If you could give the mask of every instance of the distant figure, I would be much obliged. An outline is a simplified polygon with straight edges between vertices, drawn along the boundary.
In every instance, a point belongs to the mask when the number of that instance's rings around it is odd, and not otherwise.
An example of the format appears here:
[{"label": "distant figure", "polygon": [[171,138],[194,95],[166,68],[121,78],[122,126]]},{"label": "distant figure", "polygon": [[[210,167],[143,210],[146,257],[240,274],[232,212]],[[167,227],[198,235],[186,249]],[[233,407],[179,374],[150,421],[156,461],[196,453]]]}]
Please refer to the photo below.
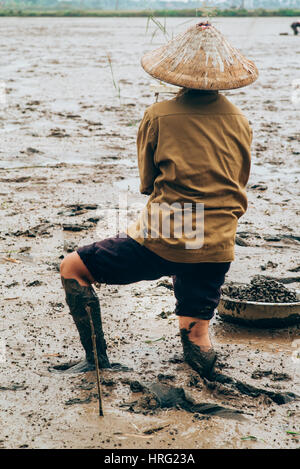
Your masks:
[{"label": "distant figure", "polygon": [[293,29],[295,35],[299,34],[298,33],[298,27],[300,30],[300,22],[295,22],[291,24],[291,28]]}]

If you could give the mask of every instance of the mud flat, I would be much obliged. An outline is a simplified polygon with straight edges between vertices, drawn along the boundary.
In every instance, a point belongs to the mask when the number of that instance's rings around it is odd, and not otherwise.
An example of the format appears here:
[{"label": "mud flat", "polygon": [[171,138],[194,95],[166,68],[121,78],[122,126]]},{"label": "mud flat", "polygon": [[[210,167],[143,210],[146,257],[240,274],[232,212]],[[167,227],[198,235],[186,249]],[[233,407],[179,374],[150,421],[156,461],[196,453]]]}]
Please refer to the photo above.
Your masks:
[{"label": "mud flat", "polygon": [[[219,355],[216,380],[204,381],[183,362],[176,318],[173,313],[175,303],[168,279],[122,287],[103,285],[99,291],[110,358],[133,369],[127,372],[103,371],[104,420],[97,416],[96,375],[53,375],[48,367],[80,358],[82,353],[76,331],[66,308],[58,271],[60,260],[76,247],[111,234],[110,209],[117,207],[127,194],[131,209],[129,217],[133,219],[147,198],[138,194],[135,140],[138,124],[145,108],[154,101],[149,87],[152,82],[138,65],[142,53],[165,40],[158,34],[151,45],[151,33],[146,36],[146,19],[50,18],[1,18],[1,81],[5,83],[7,104],[0,112],[0,196],[1,231],[0,236],[1,346],[5,353],[1,355],[0,412],[0,448],[299,448],[299,361],[296,341],[299,337],[299,325],[283,329],[254,330],[213,319],[211,335]],[[216,19],[216,25],[259,66],[260,78],[254,85],[228,94],[250,119],[254,132],[252,174],[248,186],[249,210],[239,224],[235,259],[226,282],[249,282],[254,275],[261,274],[284,281],[286,287],[299,292],[300,243],[297,220],[299,212],[299,107],[292,100],[293,80],[299,76],[300,41],[298,37],[278,35],[289,30],[290,18]],[[181,19],[166,20],[170,31],[178,32],[185,28]],[[115,80],[120,86],[120,100],[114,87],[106,53],[111,54]],[[167,390],[172,395],[171,406],[166,404]]]}]

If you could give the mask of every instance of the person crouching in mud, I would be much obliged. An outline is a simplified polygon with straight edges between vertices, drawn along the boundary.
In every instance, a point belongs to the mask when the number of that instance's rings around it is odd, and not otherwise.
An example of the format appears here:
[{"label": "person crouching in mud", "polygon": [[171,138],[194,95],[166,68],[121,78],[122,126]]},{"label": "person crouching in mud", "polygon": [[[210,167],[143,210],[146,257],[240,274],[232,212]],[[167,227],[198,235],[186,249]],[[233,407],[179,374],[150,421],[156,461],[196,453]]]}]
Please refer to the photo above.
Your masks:
[{"label": "person crouching in mud", "polygon": [[293,28],[294,35],[298,35],[298,27],[300,31],[300,22],[293,22],[291,25],[292,30]]},{"label": "person crouching in mud", "polygon": [[[217,91],[242,87],[255,81],[258,75],[255,65],[229,44],[219,31],[209,24],[200,23],[194,26],[162,47],[146,54],[142,60],[142,65],[147,72],[154,77],[182,88],[175,98],[154,104],[146,110],[138,131],[137,143],[141,193],[150,195],[149,202],[139,220],[128,228],[127,232],[79,248],[64,259],[61,264],[61,275],[67,303],[76,326],[86,355],[85,359],[67,370],[67,372],[84,372],[94,368],[90,325],[86,307],[90,308],[96,333],[97,351],[101,369],[110,367],[106,344],[102,328],[99,300],[92,286],[94,282],[110,284],[128,284],[144,280],[154,280],[164,276],[172,276],[181,336],[185,361],[202,376],[210,377],[217,358],[209,336],[209,324],[220,299],[220,289],[234,257],[234,246],[238,218],[246,212],[247,202],[245,187],[249,176],[252,133],[248,121],[239,110]],[[169,207],[178,208],[185,206],[192,207],[190,211],[192,232],[203,233],[204,237],[198,236],[198,243],[191,242],[190,235],[183,230],[185,222],[182,216],[170,215]],[[197,223],[198,216],[198,206],[204,208],[204,223]],[[166,236],[163,224],[169,216],[171,231]],[[158,219],[162,222],[154,226],[152,214],[157,214],[157,210],[162,211]]]}]

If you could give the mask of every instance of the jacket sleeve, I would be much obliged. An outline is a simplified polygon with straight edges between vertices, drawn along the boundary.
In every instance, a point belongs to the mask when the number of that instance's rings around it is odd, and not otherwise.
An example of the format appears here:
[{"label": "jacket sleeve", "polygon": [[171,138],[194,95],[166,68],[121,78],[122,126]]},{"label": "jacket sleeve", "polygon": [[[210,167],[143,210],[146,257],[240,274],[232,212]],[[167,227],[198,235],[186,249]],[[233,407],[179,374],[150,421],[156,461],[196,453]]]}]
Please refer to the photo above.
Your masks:
[{"label": "jacket sleeve", "polygon": [[137,139],[137,145],[138,163],[140,179],[140,192],[143,194],[150,195],[153,190],[154,181],[159,173],[159,171],[154,161],[155,150],[156,150],[158,136],[157,123],[152,121],[151,119],[147,111],[146,111],[139,127]]}]

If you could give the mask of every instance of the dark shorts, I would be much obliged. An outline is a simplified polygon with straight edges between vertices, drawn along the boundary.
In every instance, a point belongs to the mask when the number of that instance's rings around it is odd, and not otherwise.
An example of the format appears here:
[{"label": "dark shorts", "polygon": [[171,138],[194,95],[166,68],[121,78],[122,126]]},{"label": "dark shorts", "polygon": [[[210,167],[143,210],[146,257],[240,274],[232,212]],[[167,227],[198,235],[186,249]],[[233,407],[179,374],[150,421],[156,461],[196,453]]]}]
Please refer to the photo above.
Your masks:
[{"label": "dark shorts", "polygon": [[176,263],[164,259],[140,244],[131,238],[112,237],[78,248],[77,252],[94,279],[100,283],[125,285],[145,280],[154,280],[164,276],[172,276],[176,303],[175,314],[182,316],[189,316],[204,319],[211,319],[220,299],[220,289],[224,282],[226,274],[230,267],[230,262],[222,263]]}]

